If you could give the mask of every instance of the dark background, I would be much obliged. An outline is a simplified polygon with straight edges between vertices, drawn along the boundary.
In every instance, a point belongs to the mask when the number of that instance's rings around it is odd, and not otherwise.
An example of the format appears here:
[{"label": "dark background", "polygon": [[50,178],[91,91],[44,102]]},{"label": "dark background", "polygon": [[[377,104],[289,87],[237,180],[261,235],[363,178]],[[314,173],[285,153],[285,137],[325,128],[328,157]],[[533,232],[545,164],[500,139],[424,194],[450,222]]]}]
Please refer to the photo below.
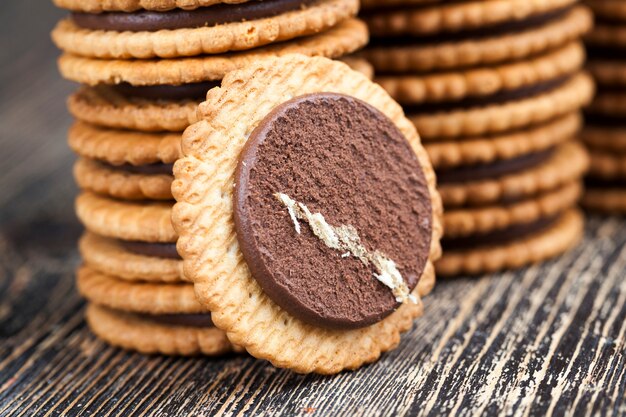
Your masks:
[{"label": "dark background", "polygon": [[329,377],[295,375],[244,355],[218,359],[144,356],[110,348],[91,335],[83,322],[83,304],[73,287],[73,271],[79,261],[75,245],[81,229],[73,214],[73,201],[76,191],[71,175],[72,156],[66,144],[65,133],[71,122],[63,103],[75,86],[60,79],[54,63],[58,53],[47,35],[57,19],[65,14],[46,0],[4,0],[0,2],[0,271],[0,415],[93,415],[111,413],[122,415],[238,414],[293,415],[397,415],[558,414],[626,415],[626,272],[626,225],[619,219],[591,218],[584,243],[566,256],[541,266],[493,276],[440,282],[434,293],[425,300],[426,314],[403,339],[400,347],[377,362],[360,370]]}]

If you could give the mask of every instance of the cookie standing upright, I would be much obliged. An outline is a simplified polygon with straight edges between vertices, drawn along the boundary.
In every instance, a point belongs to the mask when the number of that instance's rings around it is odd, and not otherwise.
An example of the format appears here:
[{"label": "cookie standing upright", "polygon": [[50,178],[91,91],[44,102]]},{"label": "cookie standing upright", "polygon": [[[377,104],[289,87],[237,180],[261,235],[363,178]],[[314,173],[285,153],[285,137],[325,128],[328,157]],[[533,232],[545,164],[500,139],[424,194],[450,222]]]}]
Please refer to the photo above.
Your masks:
[{"label": "cookie standing upright", "polygon": [[215,324],[226,332],[230,340],[255,356],[299,372],[334,373],[376,360],[381,353],[397,346],[401,335],[423,311],[420,296],[431,289],[434,279],[433,263],[440,255],[441,203],[436,191],[434,174],[413,125],[405,118],[401,108],[381,88],[342,64],[325,59],[297,55],[269,61],[261,61],[227,75],[218,89],[212,89],[199,109],[199,121],[185,131],[182,148],[185,156],[175,164],[173,225],[180,236],[177,245],[183,259],[185,275],[193,281],[201,304],[210,308]]},{"label": "cookie standing upright", "polygon": [[589,58],[588,66],[598,85],[598,93],[590,107],[586,109],[586,124],[582,137],[589,150],[591,157],[591,167],[586,182],[587,187],[583,200],[583,205],[593,211],[614,214],[626,214],[626,3],[622,1],[594,1],[590,0],[586,2],[595,13],[596,26],[586,39]]},{"label": "cookie standing upright", "polygon": [[258,60],[295,53],[347,59],[350,64],[367,72],[372,70],[362,60],[349,55],[364,45],[369,37],[366,26],[354,17],[358,9],[358,0],[201,0],[189,1],[167,0],[55,0],[56,5],[70,10],[68,17],[59,22],[52,34],[53,40],[64,51],[58,62],[61,75],[82,85],[68,100],[68,109],[76,120],[68,135],[69,146],[79,155],[74,167],[74,177],[82,192],[76,201],[76,212],[87,231],[78,244],[85,265],[77,273],[78,288],[91,304],[87,310],[88,323],[97,335],[111,344],[148,353],[181,354],[221,354],[234,349],[223,332],[212,325],[209,312],[194,300],[192,284],[185,278],[176,245],[177,236],[171,223],[173,164],[181,155],[180,141],[183,130],[196,120],[196,109],[208,91],[219,84],[227,72]]},{"label": "cookie standing upright", "polygon": [[422,138],[437,173],[439,190],[445,208],[444,221],[443,256],[436,266],[440,275],[476,274],[517,267],[553,257],[574,245],[582,233],[582,219],[575,206],[581,194],[581,178],[588,166],[588,157],[583,147],[574,141],[582,124],[580,108],[590,102],[594,89],[590,76],[582,70],[585,60],[585,50],[580,39],[592,26],[592,17],[589,10],[574,0],[555,0],[535,2],[516,0],[467,0],[452,2],[399,0],[392,3],[368,1],[361,15],[371,29],[372,41],[362,53],[375,67],[377,81],[401,104]]}]

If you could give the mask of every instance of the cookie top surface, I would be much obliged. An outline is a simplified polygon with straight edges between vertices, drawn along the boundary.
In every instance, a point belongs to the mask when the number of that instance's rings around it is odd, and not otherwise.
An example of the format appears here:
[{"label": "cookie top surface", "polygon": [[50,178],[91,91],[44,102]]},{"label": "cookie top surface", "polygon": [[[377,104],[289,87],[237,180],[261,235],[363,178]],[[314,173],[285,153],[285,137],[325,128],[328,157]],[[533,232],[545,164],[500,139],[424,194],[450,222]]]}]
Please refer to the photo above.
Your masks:
[{"label": "cookie top surface", "polygon": [[[416,285],[428,259],[432,229],[432,210],[427,183],[417,157],[402,134],[390,120],[372,106],[346,95],[318,93],[295,98],[274,109],[254,130],[241,154],[236,175],[235,222],[240,246],[253,276],[272,300],[296,317],[319,327],[344,328],[362,327],[378,321],[394,311]],[[383,284],[384,279],[395,279],[382,265],[391,260],[400,274],[395,284]],[[318,223],[317,212],[323,216],[322,224]]]}]

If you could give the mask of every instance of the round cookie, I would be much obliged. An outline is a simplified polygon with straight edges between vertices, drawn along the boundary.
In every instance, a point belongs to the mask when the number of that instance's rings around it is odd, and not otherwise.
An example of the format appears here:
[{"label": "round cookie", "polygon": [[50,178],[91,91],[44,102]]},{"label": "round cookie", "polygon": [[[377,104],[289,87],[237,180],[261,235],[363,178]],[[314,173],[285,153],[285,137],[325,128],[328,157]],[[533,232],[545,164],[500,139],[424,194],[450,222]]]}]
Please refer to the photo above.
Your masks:
[{"label": "round cookie", "polygon": [[513,33],[475,39],[468,39],[460,41],[413,43],[394,44],[392,40],[378,44],[375,38],[361,54],[366,59],[374,66],[377,72],[399,73],[421,71],[447,70],[456,68],[492,64],[521,59],[559,47],[577,39],[591,29],[593,22],[593,17],[590,11],[583,7],[575,7],[563,16],[542,26]]},{"label": "round cookie", "polygon": [[[423,179],[415,179],[431,205],[421,227],[428,227],[430,247],[424,249],[428,259],[423,267],[424,279],[433,273],[431,261],[439,256],[440,217],[441,207],[434,185],[434,174],[413,127],[403,116],[402,109],[386,95],[382,89],[342,64],[324,59],[293,56],[272,61],[260,62],[226,76],[220,89],[213,89],[199,110],[202,120],[188,129],[183,137],[183,150],[186,157],[176,162],[173,192],[178,202],[173,212],[173,221],[180,234],[178,248],[184,260],[185,271],[195,284],[199,300],[211,309],[216,325],[226,331],[230,340],[245,347],[252,355],[269,360],[277,366],[290,368],[298,372],[336,373],[344,369],[353,369],[377,359],[381,353],[397,345],[400,333],[408,329],[413,319],[422,312],[417,289],[409,297],[405,282],[391,281],[384,298],[394,293],[396,300],[404,300],[397,309],[380,321],[365,328],[340,330],[305,322],[278,305],[252,276],[249,267],[260,268],[245,261],[240,244],[242,233],[241,216],[237,228],[234,219],[233,182],[246,166],[237,162],[247,139],[259,124],[276,108],[296,96],[315,101],[308,93],[338,93],[340,103],[355,103],[357,98],[386,116],[375,116],[374,121],[390,120],[409,142],[423,171]],[[306,236],[308,244],[317,243],[323,254],[332,253],[329,257],[307,259],[305,263],[330,261],[361,268],[351,249],[338,252],[322,242],[341,242],[337,248],[345,247],[345,236],[352,236],[351,243],[360,242],[355,236],[366,231],[340,226],[332,222],[338,208],[329,206],[318,216],[308,210],[308,202],[314,211],[323,209],[311,202],[328,201],[326,193],[312,190],[315,200],[296,201],[278,193],[275,200],[262,200],[267,204],[274,204],[284,221],[277,225],[280,231],[290,230],[281,244]],[[338,234],[312,234],[308,221],[318,222],[323,215],[329,216],[327,226]],[[343,120],[343,111],[317,121],[326,124],[330,120]],[[316,130],[306,123],[300,126],[305,135]],[[369,259],[371,249],[365,249],[360,255]],[[311,161],[308,168],[317,166],[324,171],[318,161]],[[246,185],[238,181],[239,190],[247,190]],[[324,96],[323,100],[335,103],[334,98]],[[288,177],[264,177],[270,181]],[[265,260],[260,265],[278,265]],[[305,216],[308,220],[297,220],[298,216]],[[331,236],[344,236],[336,241]]]},{"label": "round cookie", "polygon": [[626,91],[616,90],[618,91],[604,91],[601,89],[594,99],[590,106],[586,109],[591,115],[598,114],[605,116],[612,116],[622,121],[626,120]]},{"label": "round cookie", "polygon": [[[299,37],[311,35],[328,30],[342,21],[356,15],[358,8],[358,0],[315,0],[301,8],[296,4],[291,10],[274,16],[250,20],[244,20],[210,26],[169,30],[129,32],[125,31],[84,29],[76,24],[76,18],[61,21],[52,32],[52,38],[59,48],[72,54],[103,59],[122,59],[175,58],[208,54],[218,54],[230,51],[246,50]],[[247,2],[242,5],[226,6],[233,8],[245,8],[249,5],[263,5],[267,2]]]},{"label": "round cookie", "polygon": [[[142,168],[148,169],[152,166],[142,167],[124,166],[120,167],[109,165],[93,160],[81,158],[74,165],[74,178],[79,187],[83,190],[115,198],[130,200],[172,200],[171,185],[173,178],[173,174],[157,173],[141,173]],[[160,165],[167,168],[171,171],[171,165]],[[128,170],[129,167],[139,171]]]},{"label": "round cookie", "polygon": [[497,66],[483,67],[447,72],[441,72],[429,74],[382,75],[374,78],[391,96],[402,104],[420,104],[426,102],[458,101],[470,97],[486,97],[505,91],[513,91],[522,89],[572,74],[580,69],[584,63],[585,53],[581,42],[573,42],[563,47],[531,59]]},{"label": "round cookie", "polygon": [[214,327],[203,327],[169,324],[163,324],[148,316],[119,311],[94,304],[89,304],[86,311],[86,319],[91,330],[100,338],[112,345],[146,354],[185,355],[185,356],[201,354],[213,356],[227,353],[237,349],[231,345],[224,332]]},{"label": "round cookie", "polygon": [[472,249],[462,251],[458,250],[445,250],[443,256],[436,264],[436,268],[438,276],[454,276],[462,274],[474,275],[495,272],[506,269],[518,268],[530,264],[546,260],[563,253],[575,245],[582,238],[584,222],[582,214],[578,210],[572,209],[561,215],[554,223],[550,224],[547,228],[511,243],[492,246],[480,247],[475,245]]},{"label": "round cookie", "polygon": [[133,202],[116,200],[88,192],[84,192],[77,197],[75,206],[78,218],[89,231],[99,235],[129,241],[156,242],[168,243],[176,242],[177,236],[171,224],[171,203],[159,202]]},{"label": "round cookie", "polygon": [[208,56],[159,60],[103,60],[81,57],[63,53],[58,62],[60,73],[67,79],[88,85],[128,83],[134,86],[167,85],[177,85],[221,80],[226,73],[259,60],[296,53],[307,55],[337,58],[352,53],[366,44],[368,40],[367,27],[358,19],[348,19],[335,27],[317,35],[242,52]]},{"label": "round cookie", "polygon": [[83,266],[78,269],[76,284],[81,295],[91,302],[114,309],[131,312],[157,315],[164,314],[192,314],[209,313],[209,310],[198,302],[195,297],[193,285],[186,283],[169,283],[133,282],[116,278]]},{"label": "round cookie", "polygon": [[388,11],[377,10],[370,14],[365,13],[363,17],[368,25],[373,36],[419,36],[430,35],[448,32],[456,32],[517,22],[560,9],[572,5],[576,0],[531,1],[525,0],[493,0],[489,1],[475,0],[455,2],[439,4],[428,7],[411,7]]},{"label": "round cookie", "polygon": [[544,218],[548,218],[563,212],[576,204],[582,193],[582,187],[580,181],[573,181],[558,188],[517,202],[490,206],[452,209],[444,212],[444,229],[446,238],[454,238],[470,236],[476,234],[484,234],[503,229],[519,224],[532,223]]},{"label": "round cookie", "polygon": [[231,4],[243,3],[250,0],[54,0],[54,4],[58,7],[70,10],[94,13],[117,11],[130,12],[141,10],[165,11],[177,8],[188,10],[209,6],[222,3]]},{"label": "round cookie", "polygon": [[512,174],[498,176],[491,179],[457,182],[443,182],[441,173],[438,188],[446,208],[492,204],[503,201],[514,201],[551,190],[582,177],[588,168],[589,158],[583,146],[575,142],[570,142],[560,145],[550,154],[548,158],[539,164]]},{"label": "round cookie", "polygon": [[150,133],[134,131],[110,129],[100,127],[77,121],[70,128],[68,134],[68,143],[71,149],[80,156],[105,162],[114,165],[128,164],[138,166],[161,163],[172,164],[183,154],[180,148],[181,134],[171,133]]},{"label": "round cookie", "polygon": [[592,47],[596,46],[609,47],[626,48],[626,24],[621,24],[608,23],[600,21],[594,25],[594,29],[586,35],[585,42]]},{"label": "round cookie", "polygon": [[611,60],[597,59],[593,58],[586,64],[589,71],[600,86],[626,86],[626,59],[622,60]]},{"label": "round cookie", "polygon": [[421,136],[427,140],[433,139],[492,134],[539,124],[571,112],[576,111],[591,101],[594,91],[594,85],[592,79],[585,73],[578,73],[559,86],[547,92],[526,98],[496,104],[486,105],[448,111],[411,113],[411,109],[407,108],[407,116],[415,125]]},{"label": "round cookie", "polygon": [[124,280],[137,281],[145,281],[171,283],[175,282],[186,281],[182,268],[182,260],[138,254],[127,249],[122,242],[115,239],[108,238],[87,232],[79,240],[79,248],[83,261],[89,268]]},{"label": "round cookie", "polygon": [[583,197],[581,203],[584,208],[588,210],[607,214],[622,215],[626,214],[626,188],[622,186],[620,187],[604,187],[600,188],[587,186]]},{"label": "round cookie", "polygon": [[540,152],[569,140],[578,132],[582,124],[582,116],[576,111],[544,124],[495,136],[472,137],[449,141],[427,141],[424,146],[435,169],[448,169],[453,167],[492,163],[499,160],[505,160],[520,157],[524,155]]}]

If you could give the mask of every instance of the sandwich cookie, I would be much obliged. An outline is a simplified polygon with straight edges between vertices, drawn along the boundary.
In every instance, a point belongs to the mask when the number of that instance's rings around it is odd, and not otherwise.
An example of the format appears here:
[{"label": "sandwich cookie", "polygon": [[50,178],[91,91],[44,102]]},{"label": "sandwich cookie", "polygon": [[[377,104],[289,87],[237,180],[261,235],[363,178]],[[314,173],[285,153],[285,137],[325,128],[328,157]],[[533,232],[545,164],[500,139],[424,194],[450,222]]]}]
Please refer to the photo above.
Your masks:
[{"label": "sandwich cookie", "polygon": [[176,355],[193,355],[197,354],[218,355],[232,351],[233,347],[226,337],[225,333],[214,326],[211,319],[211,314],[196,301],[192,284],[172,284],[134,283],[119,280],[86,267],[80,267],[77,272],[77,284],[79,292],[90,302],[87,311],[87,320],[90,327],[95,334],[112,345],[145,353],[158,353]]},{"label": "sandwich cookie", "polygon": [[62,20],[52,32],[53,40],[60,49],[76,55],[105,59],[126,59],[175,58],[246,50],[299,37],[313,35],[327,30],[358,13],[358,0],[250,0],[239,4],[219,4],[187,10],[116,12],[99,13],[73,12],[69,18]]},{"label": "sandwich cookie", "polygon": [[[378,73],[393,73],[420,72],[455,69],[473,66],[483,66],[526,58],[557,48],[576,40],[591,29],[593,22],[592,12],[581,6],[570,6],[551,11],[539,16],[535,15],[525,20],[503,23],[499,26],[488,26],[481,28],[450,33],[445,32],[432,34],[396,37],[391,33],[378,33],[374,35],[371,43],[361,54],[373,65]],[[497,2],[492,1],[480,3],[484,8]],[[431,8],[440,8],[445,6],[437,4]],[[384,14],[376,10],[376,16]],[[541,4],[548,4],[553,2],[541,2]],[[462,5],[468,2],[457,2]]]},{"label": "sandwich cookie", "polygon": [[468,206],[481,206],[500,202],[504,203],[519,200],[551,190],[582,177],[588,169],[589,163],[589,157],[583,146],[576,142],[567,142],[557,147],[511,159],[498,161],[488,164],[483,164],[471,166],[463,166],[437,171],[438,186],[445,208]]},{"label": "sandwich cookie", "polygon": [[336,58],[349,54],[363,46],[368,38],[366,27],[359,20],[350,19],[329,31],[310,37],[239,53],[178,59],[134,61],[122,60],[103,60],[80,57],[66,54],[59,59],[59,69],[66,78],[86,85],[68,99],[68,107],[73,116],[82,121],[104,127],[145,131],[162,131],[181,132],[190,124],[194,122],[197,105],[202,101],[207,91],[217,85],[225,73],[248,63],[275,56],[297,53],[308,55],[319,55]]},{"label": "sandwich cookie", "polygon": [[572,247],[582,238],[584,223],[582,214],[577,209],[570,209],[562,214],[530,223],[518,225],[498,232],[480,236],[474,235],[469,238],[443,240],[444,255],[436,264],[437,273],[443,276],[451,276],[463,274],[473,275],[521,267],[530,264],[547,260],[563,253]]},{"label": "sandwich cookie", "polygon": [[200,121],[188,128],[183,136],[184,157],[175,163],[172,192],[177,200],[171,219],[180,236],[177,245],[188,276],[194,283],[199,302],[210,309],[216,326],[224,330],[234,344],[240,345],[254,356],[300,372],[335,373],[371,362],[399,343],[400,333],[409,329],[414,318],[421,314],[420,283],[432,284],[434,270],[431,263],[440,256],[441,204],[435,188],[435,176],[414,127],[403,115],[402,109],[378,86],[345,65],[322,58],[295,56],[257,63],[226,75],[220,88],[212,89],[199,109]]},{"label": "sandwich cookie", "polygon": [[594,14],[599,20],[618,21],[626,22],[626,4],[621,0],[585,0],[585,3],[593,10]]}]

